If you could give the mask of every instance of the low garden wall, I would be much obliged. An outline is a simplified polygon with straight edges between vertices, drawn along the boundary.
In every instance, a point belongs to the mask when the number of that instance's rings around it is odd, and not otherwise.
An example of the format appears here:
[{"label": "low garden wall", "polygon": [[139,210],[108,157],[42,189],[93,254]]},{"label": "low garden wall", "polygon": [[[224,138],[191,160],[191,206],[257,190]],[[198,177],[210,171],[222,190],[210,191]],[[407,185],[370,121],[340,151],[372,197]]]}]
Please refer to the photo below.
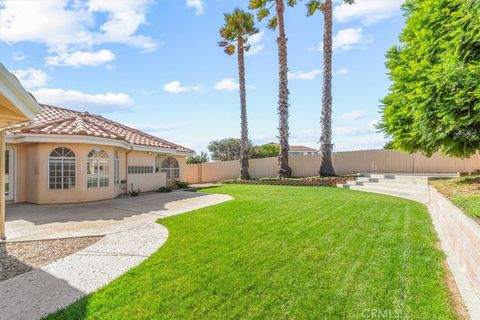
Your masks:
[{"label": "low garden wall", "polygon": [[468,217],[457,207],[441,194],[434,188],[430,186],[431,207],[430,207],[434,223],[443,230],[441,230],[447,243],[457,257],[461,267],[465,272],[467,278],[476,295],[477,301],[477,306],[480,306],[480,226],[472,219]]},{"label": "low garden wall", "polygon": [[222,183],[227,184],[238,184],[261,185],[275,185],[298,186],[335,186],[338,184],[345,184],[348,180],[352,180],[355,178],[352,176],[350,177],[346,176],[344,177],[313,177],[309,178],[287,179],[269,179],[247,180],[239,180],[237,179],[223,180]]}]

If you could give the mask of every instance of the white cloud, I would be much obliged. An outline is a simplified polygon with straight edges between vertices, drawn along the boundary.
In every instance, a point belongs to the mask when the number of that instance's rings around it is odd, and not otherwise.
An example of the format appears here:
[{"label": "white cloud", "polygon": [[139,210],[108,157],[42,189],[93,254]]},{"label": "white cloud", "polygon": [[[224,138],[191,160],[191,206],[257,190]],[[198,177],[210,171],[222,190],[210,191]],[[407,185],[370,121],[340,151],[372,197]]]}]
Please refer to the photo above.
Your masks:
[{"label": "white cloud", "polygon": [[354,121],[362,119],[366,116],[364,112],[360,111],[354,111],[350,112],[342,114],[341,119],[347,121]]},{"label": "white cloud", "polygon": [[85,8],[79,8],[75,10],[67,9],[67,1],[31,1],[27,2],[13,1],[3,1],[0,13],[2,18],[0,22],[0,38],[4,41],[12,43],[23,41],[28,41],[46,43],[50,48],[75,42],[84,42],[92,40],[92,34],[86,29],[94,23],[93,18]]},{"label": "white cloud", "polygon": [[333,50],[335,51],[339,50],[343,51],[347,51],[351,49],[354,45],[361,44],[366,44],[372,42],[372,38],[367,38],[363,33],[362,28],[349,28],[347,29],[339,30],[333,38]]},{"label": "white cloud", "polygon": [[190,90],[186,87],[183,87],[179,81],[172,81],[172,82],[165,84],[163,88],[164,90],[165,91],[171,93],[176,94],[184,92],[188,92]]},{"label": "white cloud", "polygon": [[102,0],[76,1],[31,1],[27,3],[23,1],[7,1],[2,2],[0,13],[0,31],[0,39],[9,43],[15,43],[25,41],[35,42],[44,44],[48,47],[48,51],[58,56],[66,52],[70,54],[74,52],[93,52],[92,47],[107,43],[118,43],[140,48],[144,51],[150,52],[157,48],[157,44],[149,37],[137,34],[139,26],[146,23],[146,14],[150,0],[131,1],[127,0],[109,1]]},{"label": "white cloud", "polygon": [[346,68],[342,68],[337,70],[336,69],[335,74],[340,75],[345,75],[349,73],[349,70]]},{"label": "white cloud", "polygon": [[[333,41],[332,48],[334,52],[351,50],[355,45],[365,45],[373,42],[373,37],[364,35],[362,28],[358,27],[359,28],[350,28],[339,30],[333,37]],[[317,46],[317,51],[323,52],[323,44],[322,42]]]},{"label": "white cloud", "polygon": [[205,5],[203,0],[186,0],[186,3],[187,7],[195,9],[195,14],[198,15],[203,15],[205,12]]},{"label": "white cloud", "polygon": [[322,70],[320,69],[316,69],[308,72],[289,72],[288,75],[289,79],[296,80],[313,80],[317,78],[318,76],[322,74]]},{"label": "white cloud", "polygon": [[246,52],[246,55],[249,56],[255,55],[263,51],[265,47],[265,44],[263,43],[264,35],[264,30],[260,31],[260,32],[249,37],[248,42],[249,43],[251,47],[250,47],[249,51]]},{"label": "white cloud", "polygon": [[46,64],[49,66],[71,66],[75,67],[88,66],[96,66],[113,61],[115,59],[115,55],[111,51],[106,49],[104,49],[97,51],[86,51],[64,52],[58,52],[53,56],[49,56],[45,58]]},{"label": "white cloud", "polygon": [[13,74],[17,77],[21,84],[26,88],[34,88],[44,86],[48,81],[48,75],[41,70],[32,68],[24,69],[12,70]]},{"label": "white cloud", "polygon": [[133,101],[126,93],[108,93],[94,94],[86,93],[74,90],[68,90],[53,88],[42,88],[31,92],[40,103],[50,104],[52,105],[63,106],[82,111],[87,110],[93,110],[106,112],[129,109],[133,106]]},{"label": "white cloud", "polygon": [[370,25],[389,18],[398,14],[401,12],[400,7],[405,0],[356,0],[352,5],[342,2],[334,8],[334,18],[340,22],[347,22],[353,20],[361,20],[364,25]]},{"label": "white cloud", "polygon": [[146,23],[146,14],[148,9],[148,5],[153,1],[149,0],[136,0],[132,1],[126,0],[120,1],[90,0],[88,4],[89,12],[94,13],[101,12],[107,14],[107,20],[100,27],[100,34],[94,39],[95,43],[123,43],[131,46],[140,48],[148,53],[156,50],[158,45],[149,36],[140,35],[134,34],[138,31],[139,26]]},{"label": "white cloud", "polygon": [[175,80],[164,85],[163,90],[169,93],[176,94],[193,91],[196,92],[204,92],[206,87],[202,84],[198,84],[190,87],[182,86],[181,82],[176,80]]},{"label": "white cloud", "polygon": [[214,85],[214,89],[217,90],[223,90],[230,91],[234,91],[239,89],[239,84],[232,78],[226,78],[221,80]]}]

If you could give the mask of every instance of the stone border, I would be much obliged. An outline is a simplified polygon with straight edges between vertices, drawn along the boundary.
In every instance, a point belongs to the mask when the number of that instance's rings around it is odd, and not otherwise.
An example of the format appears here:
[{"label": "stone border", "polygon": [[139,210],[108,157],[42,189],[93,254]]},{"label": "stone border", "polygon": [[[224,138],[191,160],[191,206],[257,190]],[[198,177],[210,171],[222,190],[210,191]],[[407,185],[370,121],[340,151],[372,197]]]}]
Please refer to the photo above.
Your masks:
[{"label": "stone border", "polygon": [[433,187],[430,185],[430,192],[431,202],[429,208],[435,228],[442,244],[442,248],[447,257],[447,261],[453,274],[459,290],[468,310],[472,320],[480,320],[480,226]]},{"label": "stone border", "polygon": [[297,186],[326,186],[335,187],[339,184],[345,184],[346,182],[354,179],[354,177],[344,176],[346,177],[321,177],[293,179],[284,179],[280,180],[276,179],[246,180],[224,180],[220,182],[223,184],[235,184],[258,185],[274,185]]}]

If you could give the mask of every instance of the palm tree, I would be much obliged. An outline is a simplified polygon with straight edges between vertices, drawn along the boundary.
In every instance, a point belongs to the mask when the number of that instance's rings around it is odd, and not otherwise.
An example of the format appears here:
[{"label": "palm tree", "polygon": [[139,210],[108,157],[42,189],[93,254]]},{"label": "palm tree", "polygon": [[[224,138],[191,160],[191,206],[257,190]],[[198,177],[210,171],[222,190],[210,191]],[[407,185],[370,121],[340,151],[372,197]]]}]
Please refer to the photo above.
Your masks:
[{"label": "palm tree", "polygon": [[[292,171],[288,164],[289,158],[289,144],[288,140],[289,136],[289,125],[288,121],[289,115],[289,105],[288,98],[289,94],[288,85],[287,43],[284,22],[284,13],[285,5],[284,0],[250,0],[249,8],[257,10],[257,16],[259,21],[269,16],[272,9],[275,8],[275,14],[269,19],[267,24],[268,28],[274,30],[278,28],[277,47],[278,45],[279,79],[279,85],[278,106],[277,110],[279,117],[279,123],[278,127],[279,133],[279,143],[280,147],[278,159],[279,171],[279,177],[284,178],[291,177]],[[296,0],[287,0],[288,6],[295,6]]]},{"label": "palm tree", "polygon": [[233,55],[236,51],[237,55],[239,78],[239,87],[241,111],[241,140],[240,163],[241,167],[240,178],[243,180],[251,178],[248,171],[249,165],[249,148],[248,129],[246,105],[245,67],[244,58],[244,53],[249,50],[248,37],[259,32],[255,25],[255,20],[253,15],[237,7],[232,13],[226,13],[224,16],[225,20],[225,24],[220,30],[220,36],[224,39],[218,43],[224,50],[226,54]]},{"label": "palm tree", "polygon": [[[333,149],[332,138],[332,53],[332,44],[333,40],[332,36],[333,18],[333,7],[332,0],[324,0],[324,2],[317,0],[313,0],[307,3],[307,15],[311,16],[317,11],[323,12],[324,20],[323,45],[323,88],[321,121],[322,131],[320,139],[322,159],[319,174],[322,176],[331,176],[335,175],[335,171],[333,167],[331,154]],[[344,0],[345,3],[352,4],[355,0]]]}]

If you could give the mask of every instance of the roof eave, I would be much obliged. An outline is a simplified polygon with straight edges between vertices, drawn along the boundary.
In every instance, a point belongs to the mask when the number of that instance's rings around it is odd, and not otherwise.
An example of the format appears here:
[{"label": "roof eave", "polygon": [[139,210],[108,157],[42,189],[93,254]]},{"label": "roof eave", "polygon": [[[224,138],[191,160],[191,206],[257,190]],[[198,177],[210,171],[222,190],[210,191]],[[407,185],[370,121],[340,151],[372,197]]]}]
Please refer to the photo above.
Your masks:
[{"label": "roof eave", "polygon": [[44,110],[40,106],[31,95],[28,91],[25,90],[17,79],[0,63],[0,79],[3,81],[0,81],[0,86],[2,94],[21,112],[28,118],[31,120],[33,120],[36,114],[40,113]]},{"label": "roof eave", "polygon": [[174,149],[150,146],[146,146],[133,144],[120,140],[100,137],[96,137],[80,135],[64,135],[21,133],[7,136],[6,141],[8,143],[16,144],[21,143],[60,143],[83,144],[88,144],[112,146],[118,147],[131,150],[156,153],[184,156],[191,156],[194,152],[183,151]]}]

